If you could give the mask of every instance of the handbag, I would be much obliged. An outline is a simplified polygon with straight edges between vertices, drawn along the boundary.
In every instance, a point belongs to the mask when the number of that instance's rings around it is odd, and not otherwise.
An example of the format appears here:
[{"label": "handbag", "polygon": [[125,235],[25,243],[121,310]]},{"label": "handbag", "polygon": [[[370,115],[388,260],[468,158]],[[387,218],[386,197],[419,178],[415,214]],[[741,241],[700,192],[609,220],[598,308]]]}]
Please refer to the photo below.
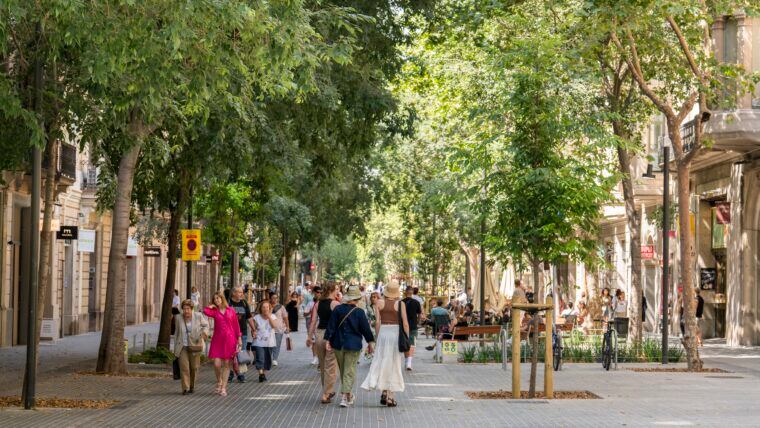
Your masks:
[{"label": "handbag", "polygon": [[197,345],[191,345],[192,342],[191,342],[189,334],[189,330],[186,323],[185,323],[187,339],[188,346],[184,347],[189,351],[187,352],[195,352],[195,353],[204,351],[203,350],[203,346],[199,344]]},{"label": "handbag", "polygon": [[403,321],[401,315],[401,305],[405,303],[400,301],[399,304],[398,318],[399,330],[399,334],[398,345],[399,351],[404,353],[409,351],[411,347],[411,343],[409,337],[405,331],[404,332]]},{"label": "handbag", "polygon": [[175,358],[172,363],[173,379],[175,380],[179,380],[181,376],[180,377],[180,372],[179,359]]},{"label": "handbag", "polygon": [[250,356],[247,351],[242,350],[237,353],[237,360],[240,365],[246,364],[246,365],[251,363],[252,362],[252,358]]}]

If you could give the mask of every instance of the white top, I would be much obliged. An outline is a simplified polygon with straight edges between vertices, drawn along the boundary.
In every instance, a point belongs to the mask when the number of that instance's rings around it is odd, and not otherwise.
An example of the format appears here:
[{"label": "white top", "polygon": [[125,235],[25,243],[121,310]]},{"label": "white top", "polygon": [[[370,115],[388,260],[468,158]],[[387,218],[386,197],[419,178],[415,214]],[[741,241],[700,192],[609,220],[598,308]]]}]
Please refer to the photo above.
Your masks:
[{"label": "white top", "polygon": [[172,306],[175,307],[179,308],[181,301],[180,302],[180,297],[177,295],[176,295],[173,297]]},{"label": "white top", "polygon": [[287,315],[286,309],[284,305],[280,305],[280,309],[275,313],[272,314],[276,319],[275,325],[278,327],[274,330],[279,334],[284,334],[286,329],[286,325],[285,324],[284,319]]},{"label": "white top", "polygon": [[[259,314],[254,317],[254,321],[256,326],[256,337],[253,341],[253,346],[264,347],[272,347],[276,346],[276,339],[274,330],[269,321],[264,318]],[[276,321],[276,316],[271,315],[272,320]]]},{"label": "white top", "polygon": [[183,334],[181,334],[182,340],[182,345],[185,346],[190,346],[189,342],[188,341],[188,335],[189,333],[192,329],[192,320],[188,321],[183,318],[182,317],[181,322],[185,324]]},{"label": "white top", "polygon": [[192,300],[194,305],[199,305],[200,301],[200,292],[195,292],[191,294],[191,300]]},{"label": "white top", "polygon": [[420,303],[420,305],[424,305],[424,299],[418,295],[413,295],[412,298]]}]

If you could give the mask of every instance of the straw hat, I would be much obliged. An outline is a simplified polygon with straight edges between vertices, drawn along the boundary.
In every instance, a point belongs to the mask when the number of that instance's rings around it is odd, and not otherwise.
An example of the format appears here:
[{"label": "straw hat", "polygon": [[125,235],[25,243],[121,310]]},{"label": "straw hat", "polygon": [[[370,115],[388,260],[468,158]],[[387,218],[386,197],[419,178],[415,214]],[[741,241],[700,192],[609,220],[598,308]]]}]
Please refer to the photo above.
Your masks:
[{"label": "straw hat", "polygon": [[348,285],[346,292],[343,296],[343,302],[347,302],[361,299],[363,297],[360,290],[358,286],[354,285],[350,285],[349,287]]},{"label": "straw hat", "polygon": [[400,290],[400,285],[397,280],[393,280],[385,286],[383,291],[383,295],[387,298],[392,299],[399,299],[401,295]]}]

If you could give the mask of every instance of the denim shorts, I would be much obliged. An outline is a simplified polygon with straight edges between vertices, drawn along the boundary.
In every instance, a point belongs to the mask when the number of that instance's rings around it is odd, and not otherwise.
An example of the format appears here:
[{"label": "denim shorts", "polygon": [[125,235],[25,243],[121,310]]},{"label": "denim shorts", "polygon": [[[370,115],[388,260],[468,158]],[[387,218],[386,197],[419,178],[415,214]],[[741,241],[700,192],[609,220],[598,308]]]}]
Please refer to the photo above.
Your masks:
[{"label": "denim shorts", "polygon": [[272,347],[263,347],[255,346],[253,347],[255,354],[255,366],[257,370],[271,370],[272,362]]}]

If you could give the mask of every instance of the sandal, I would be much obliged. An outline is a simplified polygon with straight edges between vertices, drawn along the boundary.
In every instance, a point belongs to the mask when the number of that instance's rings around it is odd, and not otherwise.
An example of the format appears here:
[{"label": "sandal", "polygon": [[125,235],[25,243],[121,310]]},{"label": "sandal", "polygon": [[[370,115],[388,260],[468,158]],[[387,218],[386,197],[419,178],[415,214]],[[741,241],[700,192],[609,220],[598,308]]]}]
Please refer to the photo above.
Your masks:
[{"label": "sandal", "polygon": [[387,404],[386,402],[387,407],[396,407],[398,403],[397,402],[394,398],[387,398]]},{"label": "sandal", "polygon": [[386,405],[387,403],[387,392],[383,392],[380,399],[380,404],[382,405]]},{"label": "sandal", "polygon": [[332,400],[335,395],[335,393],[331,393],[327,395],[327,397],[322,396],[324,397],[321,399],[321,403],[323,404],[327,404],[331,403]]}]

